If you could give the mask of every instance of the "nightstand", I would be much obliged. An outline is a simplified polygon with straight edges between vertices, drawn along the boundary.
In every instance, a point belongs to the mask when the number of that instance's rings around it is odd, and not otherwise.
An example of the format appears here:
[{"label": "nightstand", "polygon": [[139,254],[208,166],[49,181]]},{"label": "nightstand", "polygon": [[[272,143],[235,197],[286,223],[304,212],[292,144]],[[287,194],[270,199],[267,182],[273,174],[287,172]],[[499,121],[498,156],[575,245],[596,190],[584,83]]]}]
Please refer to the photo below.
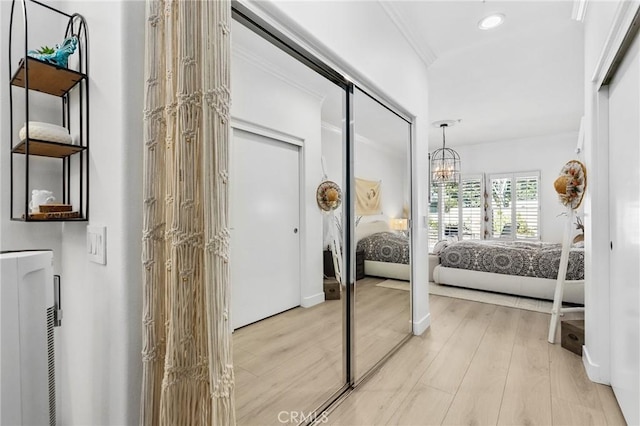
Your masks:
[{"label": "nightstand", "polygon": [[330,250],[324,250],[323,253],[323,270],[325,278],[335,277],[335,273],[334,269],[333,260],[332,254]]},{"label": "nightstand", "polygon": [[360,250],[356,251],[356,259],[355,270],[356,280],[359,280],[365,278],[365,269],[364,265],[365,259],[365,251],[363,250]]},{"label": "nightstand", "polygon": [[[365,254],[364,250],[357,250],[356,253],[355,275],[356,280],[364,279],[365,275],[364,264],[365,258]],[[323,261],[324,277],[335,277],[335,272],[334,272],[332,255],[329,250],[325,250],[323,254]]]}]

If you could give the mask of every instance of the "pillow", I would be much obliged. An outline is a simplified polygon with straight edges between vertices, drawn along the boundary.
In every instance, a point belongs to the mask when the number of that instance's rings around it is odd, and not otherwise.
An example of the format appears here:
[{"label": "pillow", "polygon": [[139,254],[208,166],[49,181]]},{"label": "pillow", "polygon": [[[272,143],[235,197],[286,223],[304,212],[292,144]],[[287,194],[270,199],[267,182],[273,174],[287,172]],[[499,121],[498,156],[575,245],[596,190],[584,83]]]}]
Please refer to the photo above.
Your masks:
[{"label": "pillow", "polygon": [[432,254],[438,254],[443,250],[450,244],[459,241],[459,239],[457,235],[452,236],[446,238],[446,239],[438,241],[434,246],[434,248],[432,252]]},{"label": "pillow", "polygon": [[376,233],[385,232],[389,232],[390,230],[389,225],[387,221],[374,221],[370,222],[365,222],[367,223],[360,222],[355,230],[355,235],[356,243],[361,239]]},{"label": "pillow", "polygon": [[440,254],[441,251],[445,248],[446,248],[449,243],[449,241],[447,240],[439,240],[435,245],[432,252],[434,254]]}]

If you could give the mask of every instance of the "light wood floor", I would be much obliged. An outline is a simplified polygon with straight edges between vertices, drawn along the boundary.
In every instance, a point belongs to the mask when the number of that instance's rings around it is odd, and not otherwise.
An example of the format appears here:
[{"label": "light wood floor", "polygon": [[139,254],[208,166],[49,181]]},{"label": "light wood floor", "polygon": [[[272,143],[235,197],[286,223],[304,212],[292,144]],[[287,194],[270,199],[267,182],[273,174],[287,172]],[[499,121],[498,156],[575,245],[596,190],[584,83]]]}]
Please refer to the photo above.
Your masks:
[{"label": "light wood floor", "polygon": [[[282,425],[277,416],[282,411],[309,412],[322,404],[345,383],[343,352],[343,300],[329,300],[310,308],[296,308],[236,330],[233,335],[234,366],[236,378],[236,414],[239,425]],[[356,373],[358,377],[367,371],[411,332],[410,292],[375,286],[384,279],[367,277],[357,282],[356,291]]]},{"label": "light wood floor", "polygon": [[562,348],[559,342],[554,345],[547,343],[549,315],[452,298],[430,296],[432,326],[424,335],[412,338],[369,380],[357,389],[329,415],[328,424],[339,425],[625,425],[624,420],[610,387],[596,384],[588,380],[580,357]]},{"label": "light wood floor", "polygon": [[357,381],[411,332],[410,292],[406,291],[375,286],[386,279],[367,277],[357,282],[355,308],[355,332],[356,336],[355,353],[355,376]]}]

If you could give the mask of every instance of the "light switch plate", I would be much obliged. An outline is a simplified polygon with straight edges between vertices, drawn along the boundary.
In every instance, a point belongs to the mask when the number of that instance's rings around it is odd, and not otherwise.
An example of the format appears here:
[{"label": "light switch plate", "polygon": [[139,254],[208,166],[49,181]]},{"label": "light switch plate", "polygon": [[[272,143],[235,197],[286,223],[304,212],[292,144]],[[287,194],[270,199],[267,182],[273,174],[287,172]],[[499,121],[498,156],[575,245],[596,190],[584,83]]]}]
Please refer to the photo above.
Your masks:
[{"label": "light switch plate", "polygon": [[88,259],[93,262],[104,265],[106,265],[106,226],[96,225],[87,225],[87,249]]}]

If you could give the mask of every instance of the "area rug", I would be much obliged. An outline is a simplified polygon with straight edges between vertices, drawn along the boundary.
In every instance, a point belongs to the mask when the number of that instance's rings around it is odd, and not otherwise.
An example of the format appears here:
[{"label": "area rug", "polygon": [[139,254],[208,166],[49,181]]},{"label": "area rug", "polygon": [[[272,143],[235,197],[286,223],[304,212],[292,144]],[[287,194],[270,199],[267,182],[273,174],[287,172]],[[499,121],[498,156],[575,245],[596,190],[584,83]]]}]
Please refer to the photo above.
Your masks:
[{"label": "area rug", "polygon": [[[550,313],[552,308],[552,302],[541,300],[503,294],[442,285],[431,282],[429,284],[429,293],[440,296],[455,298],[497,305],[544,313]],[[409,283],[405,281],[391,280],[386,280],[376,285],[382,287],[400,290],[409,291]]]}]

